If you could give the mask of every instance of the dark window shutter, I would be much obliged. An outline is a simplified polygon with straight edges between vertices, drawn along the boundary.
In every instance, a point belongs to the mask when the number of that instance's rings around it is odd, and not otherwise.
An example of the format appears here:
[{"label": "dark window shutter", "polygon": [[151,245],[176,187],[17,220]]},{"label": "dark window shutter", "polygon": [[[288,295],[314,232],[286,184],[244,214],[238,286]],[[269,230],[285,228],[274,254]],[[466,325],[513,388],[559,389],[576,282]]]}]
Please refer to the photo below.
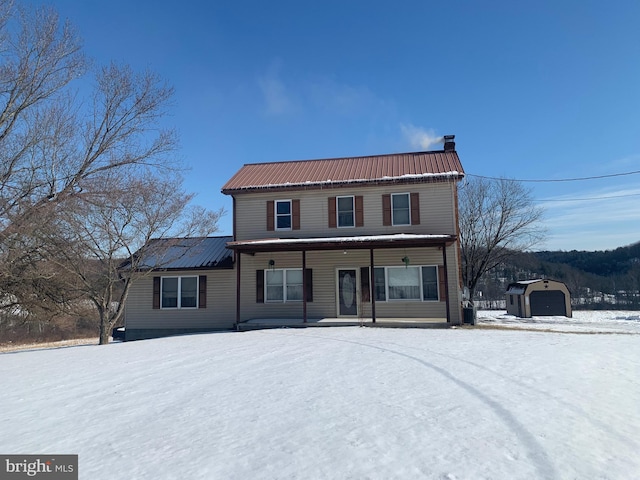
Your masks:
[{"label": "dark window shutter", "polygon": [[267,224],[267,231],[274,231],[274,201],[267,201],[267,212],[266,216]]},{"label": "dark window shutter", "polygon": [[391,226],[391,194],[386,194],[382,196],[383,221],[384,226]]},{"label": "dark window shutter", "polygon": [[264,270],[256,270],[256,303],[264,303]]},{"label": "dark window shutter", "polygon": [[312,269],[305,269],[304,276],[305,274],[306,292],[306,301],[308,302],[312,302],[313,300],[313,288],[312,273]]},{"label": "dark window shutter", "polygon": [[292,229],[295,230],[299,230],[300,228],[300,201],[299,199],[296,199],[292,200]]},{"label": "dark window shutter", "polygon": [[447,299],[447,289],[445,283],[445,271],[443,266],[438,266],[438,277],[439,297],[440,301],[446,301]]},{"label": "dark window shutter", "polygon": [[199,275],[199,301],[198,308],[206,308],[207,304],[207,275]]},{"label": "dark window shutter", "polygon": [[160,307],[160,277],[153,277],[153,309],[159,309]]},{"label": "dark window shutter", "polygon": [[337,228],[337,223],[336,216],[337,218],[336,208],[337,210],[336,203],[336,196],[332,197],[329,197],[328,202],[328,228]]},{"label": "dark window shutter", "polygon": [[419,225],[420,223],[419,195],[419,193],[415,192],[410,194],[411,216],[411,225]]},{"label": "dark window shutter", "polygon": [[356,227],[360,227],[364,226],[363,203],[363,196],[355,196],[355,225]]},{"label": "dark window shutter", "polygon": [[361,298],[363,302],[370,302],[370,280],[369,267],[360,267],[361,291]]}]

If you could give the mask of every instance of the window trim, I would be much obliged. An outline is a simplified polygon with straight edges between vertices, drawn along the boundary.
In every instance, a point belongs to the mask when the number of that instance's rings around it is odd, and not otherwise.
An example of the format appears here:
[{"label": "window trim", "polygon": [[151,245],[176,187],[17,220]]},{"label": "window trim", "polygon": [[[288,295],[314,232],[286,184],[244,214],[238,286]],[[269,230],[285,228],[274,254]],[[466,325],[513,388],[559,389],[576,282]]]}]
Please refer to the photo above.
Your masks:
[{"label": "window trim", "polygon": [[[304,273],[302,268],[281,268],[279,269],[272,269],[264,270],[264,303],[301,303],[303,299],[306,294],[303,287],[304,285]],[[282,300],[272,300],[268,299],[267,291],[268,285],[267,276],[268,272],[281,271],[283,272],[282,281]],[[295,271],[302,272],[302,283],[298,284],[294,282],[294,285],[300,285],[303,291],[300,299],[287,299],[288,283],[288,271]]]},{"label": "window trim", "polygon": [[[280,200],[274,200],[274,231],[289,231],[293,230],[293,203],[292,199],[284,199]],[[287,228],[280,228],[278,225],[278,217],[284,217],[288,216],[290,220],[289,222],[290,226]],[[278,203],[289,203],[289,214],[278,214]]]},{"label": "window trim", "polygon": [[[195,310],[200,308],[200,279],[198,275],[178,275],[174,276],[160,276],[160,296],[160,310]],[[196,278],[195,302],[195,306],[191,307],[182,307],[182,278]],[[178,279],[177,300],[177,305],[174,307],[168,307],[164,306],[163,297],[164,299],[164,290],[163,288],[165,279],[174,279]]]},{"label": "window trim", "polygon": [[[412,226],[411,209],[411,196],[410,192],[400,192],[398,193],[391,193],[390,196],[391,221],[392,226]],[[408,223],[396,223],[395,219],[394,196],[406,196],[407,200],[408,219]]]},{"label": "window trim", "polygon": [[[343,195],[341,196],[336,196],[336,224],[337,228],[356,228],[356,202],[355,195]],[[351,198],[351,205],[352,225],[340,225],[340,216],[339,199],[343,198]]]},{"label": "window trim", "polygon": [[[375,266],[375,269],[384,269],[384,277],[380,277],[384,279],[384,291],[385,299],[383,300],[375,298],[375,302],[420,302],[433,303],[440,302],[442,297],[441,292],[441,285],[438,274],[439,266],[437,265],[430,265],[413,265],[405,267],[403,266]],[[419,273],[419,279],[420,299],[400,299],[390,298],[389,291],[389,286],[388,271],[391,269],[404,269],[407,268],[417,268]],[[436,274],[437,298],[433,299],[425,299],[422,268],[434,268]],[[376,295],[375,286],[371,289],[374,295]]]}]

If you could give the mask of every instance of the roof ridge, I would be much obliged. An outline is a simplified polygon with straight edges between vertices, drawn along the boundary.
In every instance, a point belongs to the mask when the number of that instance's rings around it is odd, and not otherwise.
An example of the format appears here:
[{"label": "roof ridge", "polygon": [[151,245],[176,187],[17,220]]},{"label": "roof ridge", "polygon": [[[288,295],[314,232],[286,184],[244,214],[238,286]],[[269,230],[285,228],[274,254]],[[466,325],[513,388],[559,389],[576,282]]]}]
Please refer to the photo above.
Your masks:
[{"label": "roof ridge", "polygon": [[445,153],[445,150],[431,150],[427,151],[398,152],[382,154],[373,154],[369,155],[333,157],[325,158],[315,158],[292,160],[284,160],[264,162],[246,163],[242,166],[253,166],[279,164],[288,164],[305,162],[324,161],[335,161],[346,160],[363,159],[375,157],[384,157],[406,155],[434,154],[439,153]]}]

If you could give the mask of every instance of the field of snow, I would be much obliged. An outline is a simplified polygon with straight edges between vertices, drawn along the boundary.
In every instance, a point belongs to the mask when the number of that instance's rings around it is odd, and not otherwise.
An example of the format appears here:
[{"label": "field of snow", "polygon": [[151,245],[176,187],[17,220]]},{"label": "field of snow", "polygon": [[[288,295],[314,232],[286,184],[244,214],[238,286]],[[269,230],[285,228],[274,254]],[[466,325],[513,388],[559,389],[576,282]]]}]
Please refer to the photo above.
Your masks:
[{"label": "field of snow", "polygon": [[[219,333],[97,346],[81,346],[0,354],[0,452],[7,454],[78,454],[81,479],[335,479],[339,478],[402,479],[632,479],[640,475],[640,334],[580,334],[514,329],[461,328],[444,330],[341,327]],[[481,325],[523,324],[496,312],[480,312]],[[601,318],[580,331],[599,331],[602,325],[623,320]],[[589,322],[577,315],[571,322]],[[638,323],[638,319],[627,319],[627,326]],[[544,324],[536,318],[530,324]]]},{"label": "field of snow", "polygon": [[505,310],[479,310],[477,314],[478,324],[482,326],[495,326],[564,332],[589,333],[631,333],[640,334],[640,311],[574,311],[572,318],[561,316],[520,318],[507,314]]}]

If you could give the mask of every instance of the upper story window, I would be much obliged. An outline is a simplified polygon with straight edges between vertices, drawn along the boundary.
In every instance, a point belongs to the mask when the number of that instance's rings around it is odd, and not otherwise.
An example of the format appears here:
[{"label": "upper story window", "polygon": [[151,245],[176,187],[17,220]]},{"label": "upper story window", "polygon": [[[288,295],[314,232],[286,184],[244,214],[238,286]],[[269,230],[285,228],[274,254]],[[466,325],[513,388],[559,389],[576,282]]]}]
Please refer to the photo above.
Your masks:
[{"label": "upper story window", "polygon": [[283,231],[300,230],[300,199],[292,199],[290,200],[270,200],[266,202],[266,227],[267,231],[271,231],[278,230]]},{"label": "upper story window", "polygon": [[345,195],[341,196],[334,196],[328,197],[328,228],[334,228],[339,227],[341,228],[360,227],[364,226],[364,205],[363,196],[359,195]]},{"label": "upper story window", "polygon": [[291,230],[292,226],[292,204],[291,200],[275,200],[276,224],[276,230]]},{"label": "upper story window", "polygon": [[355,227],[355,211],[354,196],[344,196],[336,198],[337,208],[337,227]]},{"label": "upper story window", "polygon": [[198,304],[198,276],[187,276],[183,277],[161,277],[161,308],[197,308]]},{"label": "upper story window", "polygon": [[404,193],[400,194],[391,194],[392,212],[392,223],[394,226],[399,225],[411,225],[410,208],[410,198],[408,193]]},{"label": "upper story window", "polygon": [[400,193],[386,194],[382,195],[383,221],[383,226],[395,226],[420,225],[420,199],[418,191],[411,193]]}]

